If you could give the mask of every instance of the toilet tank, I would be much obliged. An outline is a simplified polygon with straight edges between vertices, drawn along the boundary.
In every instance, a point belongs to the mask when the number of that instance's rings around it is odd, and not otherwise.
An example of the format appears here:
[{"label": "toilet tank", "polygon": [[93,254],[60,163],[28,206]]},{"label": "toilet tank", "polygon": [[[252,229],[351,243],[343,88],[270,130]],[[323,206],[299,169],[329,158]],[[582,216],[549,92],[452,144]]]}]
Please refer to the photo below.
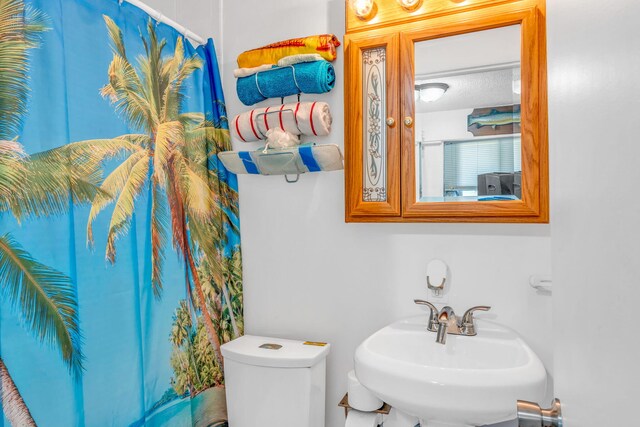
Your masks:
[{"label": "toilet tank", "polygon": [[290,427],[324,427],[325,413],[325,387],[326,359],[330,348],[329,344],[304,342],[291,340],[246,335],[221,346],[221,350],[224,358],[224,369],[229,427],[248,427],[267,426]]}]

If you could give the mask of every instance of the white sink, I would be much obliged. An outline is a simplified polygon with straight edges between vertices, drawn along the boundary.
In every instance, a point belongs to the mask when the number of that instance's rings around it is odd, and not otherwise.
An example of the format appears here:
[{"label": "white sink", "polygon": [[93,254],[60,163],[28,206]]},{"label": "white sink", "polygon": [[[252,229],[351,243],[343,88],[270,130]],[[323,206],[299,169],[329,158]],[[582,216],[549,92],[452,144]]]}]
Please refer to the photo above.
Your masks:
[{"label": "white sink", "polygon": [[447,335],[446,345],[436,343],[436,334],[426,330],[427,316],[420,316],[396,322],[378,331],[365,340],[358,348],[355,355],[355,371],[360,382],[377,396],[400,411],[420,419],[423,427],[464,426],[478,426],[516,419],[516,400],[543,401],[546,387],[546,371],[540,359],[513,330],[493,322],[475,319],[478,334],[471,337],[467,336]]}]

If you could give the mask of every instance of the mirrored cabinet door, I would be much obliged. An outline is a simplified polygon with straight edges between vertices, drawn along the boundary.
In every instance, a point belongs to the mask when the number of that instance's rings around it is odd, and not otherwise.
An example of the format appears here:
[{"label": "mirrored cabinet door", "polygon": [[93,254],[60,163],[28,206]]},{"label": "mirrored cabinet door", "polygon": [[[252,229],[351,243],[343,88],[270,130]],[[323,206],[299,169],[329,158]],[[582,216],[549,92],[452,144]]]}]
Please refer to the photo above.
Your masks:
[{"label": "mirrored cabinet door", "polygon": [[429,202],[463,201],[467,202],[521,200],[521,132],[520,125],[521,91],[520,46],[521,35],[520,24],[447,37],[427,40],[415,43],[415,113],[416,201]]},{"label": "mirrored cabinet door", "polygon": [[403,216],[455,221],[466,218],[481,221],[545,222],[546,218],[546,161],[546,117],[540,114],[540,102],[544,102],[544,89],[540,77],[541,46],[537,14],[535,10],[459,24],[401,33],[402,70],[403,158]]},{"label": "mirrored cabinet door", "polygon": [[346,82],[345,111],[345,133],[348,140],[353,142],[346,147],[345,163],[347,172],[346,181],[347,220],[351,215],[368,216],[400,216],[400,162],[399,125],[397,121],[399,108],[398,85],[398,50],[399,38],[397,34],[372,37],[350,37],[348,42],[347,61],[350,67],[349,74],[358,77],[350,79]]}]

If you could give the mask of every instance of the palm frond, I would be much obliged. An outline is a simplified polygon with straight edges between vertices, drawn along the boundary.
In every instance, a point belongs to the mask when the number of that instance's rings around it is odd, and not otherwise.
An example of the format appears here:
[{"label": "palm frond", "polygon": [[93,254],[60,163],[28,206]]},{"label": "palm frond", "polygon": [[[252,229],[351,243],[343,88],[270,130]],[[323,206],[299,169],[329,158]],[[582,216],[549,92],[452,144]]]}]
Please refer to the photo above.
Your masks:
[{"label": "palm frond", "polygon": [[166,84],[162,88],[162,105],[161,116],[165,121],[175,120],[180,117],[180,112],[184,98],[183,88],[182,87],[185,80],[197,70],[202,68],[203,63],[200,57],[195,55],[185,60],[183,41],[179,38],[176,43],[176,49],[173,57],[165,63],[162,72],[163,79],[166,79]]},{"label": "palm frond", "polygon": [[30,48],[40,47],[42,39],[42,34],[50,29],[50,25],[51,25],[49,17],[42,11],[30,5],[26,5],[24,11],[24,37]]},{"label": "palm frond", "polygon": [[157,299],[161,296],[163,285],[162,275],[165,258],[165,250],[168,239],[168,229],[170,221],[166,197],[163,193],[159,185],[154,181],[151,186],[152,196],[151,219],[151,243],[152,285],[152,289]]},{"label": "palm frond", "polygon": [[11,211],[15,218],[20,221],[25,218],[33,218],[60,214],[68,212],[72,204],[80,204],[89,203],[99,191],[98,185],[101,179],[101,172],[98,163],[75,164],[70,159],[68,150],[62,149],[55,149],[29,156],[23,163],[26,170],[25,179],[21,184],[13,188],[13,192],[1,209]]},{"label": "palm frond", "polygon": [[189,128],[185,135],[185,139],[187,142],[187,149],[191,152],[205,152],[207,156],[211,156],[221,151],[227,151],[232,150],[230,134],[229,130],[212,126],[203,126],[205,125]]},{"label": "palm frond", "polygon": [[178,115],[178,120],[180,120],[186,128],[193,126],[198,126],[205,122],[205,114],[197,112],[185,112],[187,113],[182,113]]},{"label": "palm frond", "polygon": [[171,121],[176,119],[179,115],[181,96],[174,83],[177,77],[184,60],[184,46],[181,38],[177,38],[174,56],[165,61],[161,73],[164,85],[162,88],[161,119],[164,121]]},{"label": "palm frond", "polygon": [[26,324],[39,340],[46,344],[58,347],[63,360],[73,375],[77,377],[81,374],[83,358],[81,350],[81,336],[79,325],[76,295],[71,279],[62,273],[38,262],[14,240],[10,234],[0,235],[0,280],[2,294],[21,315]]},{"label": "palm frond", "polygon": [[172,77],[163,94],[162,102],[163,104],[163,115],[168,120],[173,120],[179,116],[180,110],[184,101],[183,85],[185,80],[189,77],[197,70],[202,69],[203,63],[200,57],[196,55],[194,55],[181,63],[178,69]]},{"label": "palm frond", "polygon": [[1,207],[6,205],[14,193],[15,189],[24,184],[26,177],[26,169],[24,165],[24,161],[27,156],[19,143],[11,141],[0,141],[0,211],[5,210]]},{"label": "palm frond", "polygon": [[220,221],[203,221],[196,218],[191,218],[189,222],[189,236],[194,252],[202,254],[206,259],[214,259],[214,258],[219,250],[218,245],[224,244],[224,232],[223,227]]},{"label": "palm frond", "polygon": [[195,216],[203,220],[210,220],[214,218],[219,218],[220,210],[220,201],[214,185],[212,185],[215,181],[209,180],[212,176],[206,167],[190,161],[184,157],[178,152],[174,154],[173,166],[177,173],[178,184],[180,187],[180,191],[183,195],[185,204],[189,217]]},{"label": "palm frond", "polygon": [[170,157],[177,147],[184,144],[184,128],[181,122],[176,121],[162,123],[158,126],[155,140],[154,163],[154,175],[158,180],[158,182],[164,184],[166,177],[166,170],[170,167],[169,160]]},{"label": "palm frond", "polygon": [[40,34],[47,29],[45,16],[36,10],[25,6],[24,0],[2,0],[0,4],[0,71],[0,123],[0,140],[11,140],[18,134],[23,118],[27,111],[27,99],[29,91],[28,82],[28,50],[37,47]]},{"label": "palm frond", "polygon": [[168,81],[166,77],[162,75],[163,62],[162,53],[166,45],[166,40],[158,41],[154,23],[149,19],[147,26],[147,30],[149,38],[148,42],[144,36],[142,38],[146,54],[138,57],[138,65],[140,70],[142,83],[145,96],[149,103],[154,117],[159,118],[161,109],[162,93]]},{"label": "palm frond", "polygon": [[118,138],[81,141],[35,154],[22,160],[25,170],[24,179],[18,186],[14,186],[10,196],[5,200],[0,200],[0,211],[10,210],[17,220],[67,213],[72,204],[91,203],[96,196],[109,197],[109,195],[99,188],[102,178],[102,163],[125,153],[135,152],[143,149],[138,145],[144,138],[148,139],[147,135],[125,135]]},{"label": "palm frond", "polygon": [[117,112],[121,115],[129,122],[131,126],[137,129],[144,129],[147,133],[152,133],[157,125],[158,121],[158,117],[151,100],[145,96],[143,83],[134,68],[127,59],[119,55],[115,54],[109,67],[109,84],[102,88],[101,93],[102,97],[108,97],[114,105]]},{"label": "palm frond", "polygon": [[115,263],[116,257],[116,250],[115,243],[117,239],[128,231],[133,213],[135,208],[135,200],[142,190],[147,179],[150,166],[150,161],[147,157],[143,157],[133,166],[121,191],[115,204],[110,223],[107,237],[106,256],[107,260],[111,263]]},{"label": "palm frond", "polygon": [[87,224],[87,244],[90,248],[93,247],[93,223],[101,211],[107,206],[122,192],[123,188],[127,182],[132,170],[139,161],[147,156],[147,152],[141,150],[132,154],[114,170],[108,175],[100,186],[102,193],[97,195],[93,200]]},{"label": "palm frond", "polygon": [[115,54],[121,57],[126,59],[126,51],[124,43],[123,36],[122,32],[116,23],[107,15],[103,15],[103,19],[104,19],[107,26],[108,33],[112,44],[112,48]]}]

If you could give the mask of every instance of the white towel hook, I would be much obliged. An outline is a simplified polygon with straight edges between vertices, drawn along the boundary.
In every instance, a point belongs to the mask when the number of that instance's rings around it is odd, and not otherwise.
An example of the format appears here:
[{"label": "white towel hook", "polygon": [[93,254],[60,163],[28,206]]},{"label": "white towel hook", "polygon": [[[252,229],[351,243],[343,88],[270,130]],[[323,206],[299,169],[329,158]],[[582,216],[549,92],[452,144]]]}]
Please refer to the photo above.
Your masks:
[{"label": "white towel hook", "polygon": [[553,285],[552,279],[550,276],[538,275],[532,275],[529,279],[529,283],[531,287],[537,290],[543,291],[550,292],[552,291]]}]

